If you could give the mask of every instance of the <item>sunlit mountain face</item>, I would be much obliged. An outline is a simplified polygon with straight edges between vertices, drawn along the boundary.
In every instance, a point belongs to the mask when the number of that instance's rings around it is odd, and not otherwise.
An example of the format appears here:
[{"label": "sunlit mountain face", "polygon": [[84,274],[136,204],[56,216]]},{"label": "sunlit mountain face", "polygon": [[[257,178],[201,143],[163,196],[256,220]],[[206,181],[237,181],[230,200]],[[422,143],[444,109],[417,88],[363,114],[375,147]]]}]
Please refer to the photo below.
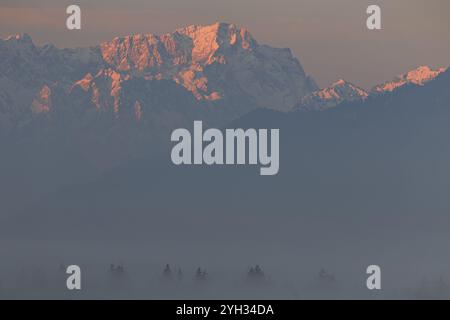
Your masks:
[{"label": "sunlit mountain face", "polygon": [[391,92],[403,86],[410,84],[422,86],[428,82],[435,79],[438,76],[447,70],[447,68],[440,68],[436,70],[431,69],[429,66],[421,66],[416,69],[410,71],[405,74],[398,76],[395,80],[386,82],[380,85],[375,86],[372,90],[373,94],[378,94],[382,93]]},{"label": "sunlit mountain face", "polygon": [[[209,26],[190,26],[165,35],[141,34],[118,38],[91,48],[69,49],[58,49],[50,45],[39,47],[35,46],[28,35],[12,36],[0,42],[1,77],[2,133],[23,127],[39,115],[50,117],[63,112],[75,112],[84,126],[104,113],[110,113],[116,118],[133,118],[137,122],[145,122],[162,116],[161,122],[172,122],[190,112],[190,104],[220,109],[215,119],[223,123],[256,108],[268,108],[285,111],[292,109],[304,95],[317,89],[313,80],[306,75],[299,62],[288,49],[279,49],[259,44],[247,30],[231,24],[219,23]],[[161,101],[149,93],[154,86],[163,91]],[[171,102],[180,94],[183,99]],[[193,98],[184,99],[188,94]]]}]

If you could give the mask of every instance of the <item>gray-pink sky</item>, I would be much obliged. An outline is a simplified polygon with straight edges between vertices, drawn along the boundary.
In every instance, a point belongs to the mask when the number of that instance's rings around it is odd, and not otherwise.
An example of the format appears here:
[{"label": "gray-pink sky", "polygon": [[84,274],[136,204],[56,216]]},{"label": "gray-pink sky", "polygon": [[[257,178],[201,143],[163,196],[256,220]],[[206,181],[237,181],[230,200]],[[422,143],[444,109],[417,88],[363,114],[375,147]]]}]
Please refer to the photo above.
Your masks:
[{"label": "gray-pink sky", "polygon": [[[126,0],[88,0],[80,1],[58,0],[0,0],[0,37],[25,32],[31,35],[37,44],[53,43],[60,47],[89,46],[119,36],[135,33],[150,33],[163,34],[183,26],[194,24],[207,24],[219,21],[234,23],[247,28],[259,42],[274,46],[291,48],[307,72],[314,77],[320,86],[325,86],[340,77],[367,88],[420,65],[429,65],[433,67],[450,66],[450,0]],[[70,4],[78,4],[82,7],[83,27],[81,31],[67,31],[65,27],[65,8]],[[383,31],[369,31],[366,27],[366,9],[369,4],[379,4],[382,9]]]}]

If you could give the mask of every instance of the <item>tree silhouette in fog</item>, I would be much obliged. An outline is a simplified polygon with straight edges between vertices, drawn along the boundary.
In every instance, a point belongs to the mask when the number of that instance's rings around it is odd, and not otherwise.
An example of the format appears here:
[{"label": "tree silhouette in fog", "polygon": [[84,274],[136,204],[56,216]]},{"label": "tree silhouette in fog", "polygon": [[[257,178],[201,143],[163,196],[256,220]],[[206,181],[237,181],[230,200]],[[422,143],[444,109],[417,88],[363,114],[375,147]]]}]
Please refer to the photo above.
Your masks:
[{"label": "tree silhouette in fog", "polygon": [[253,267],[250,267],[249,271],[247,273],[247,280],[253,282],[260,282],[265,279],[265,275],[262,269],[259,265],[257,265]]},{"label": "tree silhouette in fog", "polygon": [[162,275],[164,279],[172,279],[172,272],[171,268],[169,264],[166,264],[166,265],[163,271]]},{"label": "tree silhouette in fog", "polygon": [[203,269],[203,271],[200,267],[198,268],[197,269],[195,275],[195,280],[198,282],[204,282],[206,281],[208,277],[208,274],[206,270],[207,269]]}]

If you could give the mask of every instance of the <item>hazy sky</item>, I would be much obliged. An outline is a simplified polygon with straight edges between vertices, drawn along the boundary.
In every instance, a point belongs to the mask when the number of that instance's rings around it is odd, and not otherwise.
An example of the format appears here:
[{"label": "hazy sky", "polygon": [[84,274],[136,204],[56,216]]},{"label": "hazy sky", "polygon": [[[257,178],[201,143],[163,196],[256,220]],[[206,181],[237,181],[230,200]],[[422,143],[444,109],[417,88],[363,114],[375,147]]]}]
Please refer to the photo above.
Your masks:
[{"label": "hazy sky", "polygon": [[[29,33],[37,44],[52,42],[60,47],[67,47],[93,45],[116,36],[139,32],[160,34],[172,31],[176,28],[192,24],[207,24],[218,21],[230,22],[247,27],[259,42],[280,47],[290,47],[301,62],[307,73],[311,74],[322,87],[340,77],[366,88],[389,79],[396,75],[420,65],[429,65],[433,67],[450,66],[450,0],[251,0],[91,0],[79,1],[57,0],[0,0],[0,37],[23,32]],[[65,7],[70,4],[81,4],[84,25],[82,31],[66,31],[65,26]],[[369,4],[379,4],[382,9],[383,31],[366,30],[366,9]]]}]

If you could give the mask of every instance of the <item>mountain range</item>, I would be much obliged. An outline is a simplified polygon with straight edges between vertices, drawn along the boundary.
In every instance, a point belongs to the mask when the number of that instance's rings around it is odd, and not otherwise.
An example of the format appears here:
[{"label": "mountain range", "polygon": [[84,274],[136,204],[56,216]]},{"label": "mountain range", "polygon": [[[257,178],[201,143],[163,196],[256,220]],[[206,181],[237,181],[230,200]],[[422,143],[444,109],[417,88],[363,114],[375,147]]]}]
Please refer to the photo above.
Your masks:
[{"label": "mountain range", "polygon": [[53,117],[66,113],[74,113],[78,122],[84,127],[105,114],[116,118],[132,119],[136,122],[150,122],[153,128],[155,123],[174,122],[199,108],[204,107],[219,115],[210,117],[223,123],[256,108],[271,108],[287,112],[306,94],[318,89],[316,84],[304,71],[289,49],[279,49],[259,44],[246,29],[231,24],[217,23],[209,26],[190,26],[165,35],[140,34],[114,39],[91,48],[59,49],[51,45],[35,46],[28,34],[12,36],[0,41],[0,132],[9,133],[27,126],[34,118]]},{"label": "mountain range", "polygon": [[44,124],[48,129],[63,122],[78,131],[89,127],[96,131],[102,121],[102,130],[114,131],[124,122],[138,124],[155,134],[199,117],[221,126],[252,110],[263,108],[286,112],[299,109],[306,110],[321,110],[333,107],[345,101],[364,100],[370,95],[389,92],[406,84],[424,85],[446,69],[432,70],[424,65],[390,82],[376,86],[370,93],[341,79],[334,83],[328,88],[319,89],[312,77],[306,75],[300,63],[289,49],[281,49],[259,44],[246,29],[225,23],[217,23],[209,26],[189,26],[161,36],[150,34],[138,34],[114,39],[91,48],[59,49],[52,45],[36,46],[27,34],[12,36],[0,41],[0,136],[36,130],[35,123],[40,122],[38,132]]},{"label": "mountain range", "polygon": [[390,93],[406,85],[411,85],[422,86],[431,81],[441,74],[446,71],[446,68],[439,68],[438,70],[434,70],[427,66],[421,66],[417,68],[399,76],[393,80],[376,86],[369,91],[367,91],[348,82],[343,79],[339,79],[328,87],[316,91],[306,95],[301,99],[300,103],[296,106],[295,110],[323,110],[334,107],[344,102],[360,101],[364,101],[370,96]]},{"label": "mountain range", "polygon": [[[276,119],[281,114],[293,115],[298,113],[307,118],[322,117],[315,114],[345,114],[346,105],[368,106],[385,103],[386,98],[417,91],[449,73],[444,69],[436,70],[423,66],[367,91],[342,79],[338,80],[329,87],[320,89],[289,50],[269,47],[258,43],[246,29],[225,22],[206,26],[190,26],[165,35],[143,34],[120,37],[93,47],[70,49],[58,49],[52,45],[36,46],[28,35],[15,35],[0,41],[0,140],[4,151],[1,163],[2,182],[0,190],[5,196],[3,207],[9,210],[25,204],[16,200],[16,195],[26,193],[29,203],[68,184],[84,183],[98,178],[104,173],[133,159],[151,157],[168,152],[170,131],[175,128],[192,126],[193,120],[202,120],[208,125],[225,126],[259,110],[272,110]],[[319,123],[316,131],[324,124]]]}]

